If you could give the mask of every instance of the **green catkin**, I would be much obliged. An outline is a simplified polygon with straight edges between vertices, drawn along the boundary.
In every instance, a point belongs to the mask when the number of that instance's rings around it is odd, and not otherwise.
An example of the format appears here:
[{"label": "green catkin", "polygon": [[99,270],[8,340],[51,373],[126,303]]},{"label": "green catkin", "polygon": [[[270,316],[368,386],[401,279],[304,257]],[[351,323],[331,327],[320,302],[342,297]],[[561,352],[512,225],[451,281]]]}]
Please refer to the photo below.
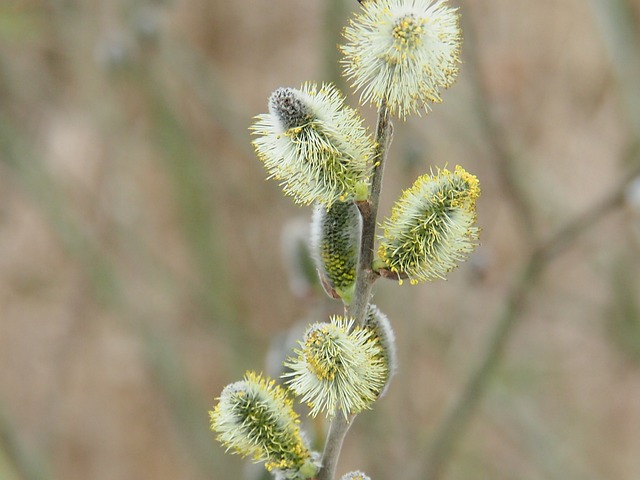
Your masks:
[{"label": "green catkin", "polygon": [[311,246],[314,259],[320,276],[328,294],[333,297],[335,292],[345,303],[350,304],[354,288],[362,224],[360,213],[353,201],[337,201],[328,209],[321,204],[316,205],[313,216],[311,232]]},{"label": "green catkin", "polygon": [[380,349],[379,354],[381,362],[385,367],[385,373],[384,386],[379,393],[379,397],[385,394],[391,379],[397,368],[397,357],[395,337],[391,324],[387,316],[374,304],[370,304],[365,321],[364,327],[372,331],[372,339],[376,342]]},{"label": "green catkin", "polygon": [[384,232],[378,252],[381,262],[387,269],[399,275],[407,275],[412,284],[437,279],[442,279],[472,252],[477,245],[479,231],[476,225],[476,201],[480,194],[479,182],[475,176],[468,173],[458,165],[453,172],[443,168],[433,175],[424,175],[418,178],[412,187],[404,191],[402,195],[393,207],[391,217],[384,223]]},{"label": "green catkin", "polygon": [[292,196],[297,203],[308,205],[318,202],[328,207],[337,201],[354,198],[363,185],[367,184],[371,169],[369,162],[373,151],[373,143],[363,121],[356,111],[346,106],[344,97],[336,87],[330,84],[323,85],[305,84],[301,89],[281,88],[274,92],[269,101],[269,113],[258,115],[251,129],[257,137],[253,142],[256,152],[269,173],[269,177],[279,180],[285,194]]},{"label": "green catkin", "polygon": [[214,410],[210,412],[211,428],[218,434],[217,439],[229,449],[243,456],[251,456],[254,461],[266,461],[265,467],[283,478],[294,480],[300,480],[312,477],[317,471],[315,458],[305,444],[301,435],[298,417],[292,408],[292,403],[285,390],[272,380],[267,380],[252,372],[248,372],[243,380],[229,385],[224,389]]},{"label": "green catkin", "polygon": [[313,417],[322,411],[328,416],[333,416],[340,411],[345,417],[369,408],[377,398],[384,387],[388,369],[381,354],[379,345],[373,338],[373,330],[354,326],[353,319],[348,320],[338,316],[332,318],[330,323],[315,323],[308,328],[298,350],[294,350],[296,357],[290,359],[284,364],[292,371],[282,376],[288,379],[286,383],[301,401],[309,404]]}]

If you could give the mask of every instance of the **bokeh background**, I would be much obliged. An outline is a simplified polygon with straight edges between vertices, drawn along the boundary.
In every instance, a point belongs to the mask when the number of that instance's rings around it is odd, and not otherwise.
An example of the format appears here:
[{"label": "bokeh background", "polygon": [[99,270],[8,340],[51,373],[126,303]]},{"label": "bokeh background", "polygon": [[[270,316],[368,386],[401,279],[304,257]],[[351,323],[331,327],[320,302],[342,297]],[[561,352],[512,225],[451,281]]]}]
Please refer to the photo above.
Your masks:
[{"label": "bokeh background", "polygon": [[[261,474],[236,456],[226,455],[208,428],[208,412],[223,387],[251,369],[275,374],[286,345],[305,324],[340,312],[340,306],[298,276],[296,254],[311,211],[284,198],[252,152],[248,127],[276,87],[335,80],[347,91],[339,72],[336,43],[356,0],[0,0],[0,480],[258,479]],[[640,4],[637,0],[459,0],[465,39],[460,79],[429,115],[396,122],[380,212],[384,218],[400,192],[430,168],[460,164],[479,177],[483,191],[479,206],[482,246],[445,281],[415,286],[380,280],[374,302],[389,316],[396,330],[400,366],[387,395],[355,421],[345,445],[338,472],[362,468],[374,479],[637,480],[640,476],[640,187],[627,184],[640,163]],[[326,422],[304,423],[319,449]],[[368,106],[361,111],[372,128],[376,113]]]}]

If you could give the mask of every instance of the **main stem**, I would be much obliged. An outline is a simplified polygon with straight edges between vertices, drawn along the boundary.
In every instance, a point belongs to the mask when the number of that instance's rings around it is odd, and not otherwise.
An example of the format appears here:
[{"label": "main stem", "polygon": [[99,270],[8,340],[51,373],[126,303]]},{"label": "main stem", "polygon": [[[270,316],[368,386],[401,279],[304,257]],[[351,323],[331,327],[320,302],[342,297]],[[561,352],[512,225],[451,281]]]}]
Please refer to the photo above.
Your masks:
[{"label": "main stem", "polygon": [[[372,269],[376,231],[377,215],[383,176],[384,167],[392,135],[392,127],[386,103],[382,103],[378,111],[378,115],[373,159],[374,164],[369,199],[357,203],[362,219],[362,230],[358,264],[356,271],[356,282],[354,295],[351,303],[347,308],[347,316],[355,319],[357,324],[362,325],[366,319],[372,287],[378,276]],[[334,480],[337,464],[344,439],[356,415],[351,415],[347,418],[337,413],[331,422],[323,454],[322,465],[316,480]]]}]

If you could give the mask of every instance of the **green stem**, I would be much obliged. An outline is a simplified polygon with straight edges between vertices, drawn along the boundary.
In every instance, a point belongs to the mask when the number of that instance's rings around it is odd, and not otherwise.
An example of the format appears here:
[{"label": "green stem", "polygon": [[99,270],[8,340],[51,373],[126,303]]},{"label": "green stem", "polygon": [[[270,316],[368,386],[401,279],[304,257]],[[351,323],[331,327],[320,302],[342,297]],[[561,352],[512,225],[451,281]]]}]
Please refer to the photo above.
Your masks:
[{"label": "green stem", "polygon": [[333,480],[335,475],[336,468],[344,440],[355,416],[353,414],[349,419],[340,414],[336,414],[334,418],[332,419],[324,449],[322,461],[322,467],[318,475],[317,480]]},{"label": "green stem", "polygon": [[[374,168],[369,199],[358,203],[362,218],[362,231],[358,265],[356,272],[356,285],[352,302],[347,309],[347,315],[355,319],[358,324],[362,325],[365,320],[373,285],[378,276],[372,269],[376,231],[377,217],[385,161],[391,140],[392,128],[389,112],[384,102],[378,110],[378,118],[376,132],[376,144],[373,158]],[[337,413],[332,420],[324,449],[322,461],[322,467],[316,480],[333,480],[343,442],[355,415],[345,418]]]},{"label": "green stem", "polygon": [[362,218],[362,231],[359,258],[356,274],[356,282],[353,300],[349,306],[347,312],[350,317],[354,318],[359,325],[363,324],[367,313],[372,287],[378,276],[372,269],[377,223],[377,215],[381,191],[384,166],[392,136],[392,125],[386,103],[382,103],[378,111],[378,119],[376,131],[376,147],[373,158],[374,168],[369,199],[358,203]]}]

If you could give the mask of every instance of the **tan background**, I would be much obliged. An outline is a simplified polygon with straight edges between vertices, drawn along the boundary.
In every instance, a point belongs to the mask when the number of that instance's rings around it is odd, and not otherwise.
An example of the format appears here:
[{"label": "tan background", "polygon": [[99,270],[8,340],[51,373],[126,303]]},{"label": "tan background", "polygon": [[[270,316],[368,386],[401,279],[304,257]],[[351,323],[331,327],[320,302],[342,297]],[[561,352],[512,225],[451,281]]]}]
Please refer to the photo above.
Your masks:
[{"label": "tan background", "polygon": [[[217,479],[243,479],[245,462],[225,454],[208,429],[207,411],[223,387],[249,369],[261,370],[274,338],[303,319],[323,319],[340,309],[320,295],[294,296],[281,252],[281,230],[293,218],[308,218],[310,209],[294,206],[266,176],[250,145],[250,117],[266,110],[266,98],[276,87],[336,79],[336,43],[348,10],[357,8],[356,0],[192,0],[156,1],[5,0],[0,3],[0,479]],[[470,374],[480,363],[486,343],[535,239],[544,239],[603,199],[625,176],[627,165],[639,162],[634,145],[640,140],[640,3],[632,0],[472,0],[460,3],[465,34],[464,59],[459,80],[430,115],[397,123],[382,198],[383,217],[403,188],[432,167],[461,164],[480,178],[479,224],[483,230],[481,248],[446,281],[413,286],[379,282],[375,302],[392,320],[398,339],[401,365],[387,396],[357,420],[346,442],[339,472],[362,468],[375,480],[424,478],[426,450]],[[623,205],[577,238],[546,267],[538,284],[530,287],[482,403],[460,437],[441,479],[583,479],[634,480],[640,478],[640,218]],[[371,126],[376,115],[368,106],[362,112]]]}]

